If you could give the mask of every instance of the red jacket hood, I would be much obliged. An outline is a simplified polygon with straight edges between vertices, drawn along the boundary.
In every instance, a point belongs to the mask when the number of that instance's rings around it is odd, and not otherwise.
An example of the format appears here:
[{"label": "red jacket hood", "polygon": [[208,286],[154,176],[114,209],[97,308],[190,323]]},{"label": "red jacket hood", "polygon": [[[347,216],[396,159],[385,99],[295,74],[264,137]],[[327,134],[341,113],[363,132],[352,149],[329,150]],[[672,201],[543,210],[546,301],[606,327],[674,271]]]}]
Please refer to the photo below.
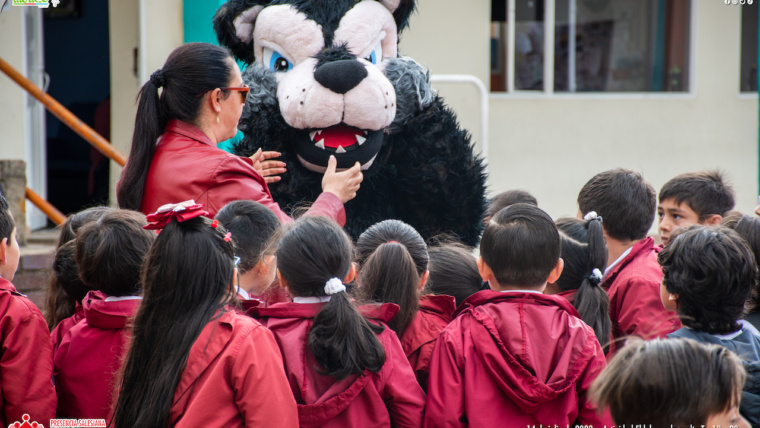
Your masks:
[{"label": "red jacket hood", "polygon": [[532,413],[541,406],[574,387],[595,354],[597,341],[592,330],[582,322],[575,308],[563,297],[523,292],[502,292],[483,290],[469,297],[460,307],[455,315],[462,318],[461,322],[469,324],[467,331],[472,335],[472,341],[480,363],[492,379],[509,398],[525,412]]},{"label": "red jacket hood", "polygon": [[446,295],[424,295],[420,297],[419,306],[419,310],[402,337],[400,339],[407,357],[423,345],[435,340],[446,325],[453,319],[452,315],[456,309],[456,301],[454,297]]},{"label": "red jacket hood", "polygon": [[90,291],[83,300],[83,305],[85,316],[89,325],[101,329],[121,329],[126,327],[128,322],[136,313],[143,299],[132,299],[112,301],[106,301],[108,296],[99,291]]}]

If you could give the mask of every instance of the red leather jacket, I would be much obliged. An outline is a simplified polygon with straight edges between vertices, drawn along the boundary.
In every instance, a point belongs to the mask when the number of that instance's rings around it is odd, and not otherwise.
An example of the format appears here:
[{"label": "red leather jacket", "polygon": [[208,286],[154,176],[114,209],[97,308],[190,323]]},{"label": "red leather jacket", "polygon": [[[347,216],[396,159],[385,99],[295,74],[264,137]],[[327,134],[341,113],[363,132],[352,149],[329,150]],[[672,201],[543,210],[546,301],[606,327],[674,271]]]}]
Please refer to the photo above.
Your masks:
[{"label": "red leather jacket", "polygon": [[[212,217],[229,202],[244,199],[253,200],[267,206],[285,223],[293,221],[273,200],[265,179],[253,168],[251,159],[236,156],[217,148],[198,127],[178,120],[170,120],[158,143],[148,172],[140,211],[146,214],[153,213],[162,205],[192,199],[203,204]],[[322,215],[333,219],[341,225],[345,225],[345,212],[343,204],[337,196],[328,192],[322,192],[305,215]]]}]

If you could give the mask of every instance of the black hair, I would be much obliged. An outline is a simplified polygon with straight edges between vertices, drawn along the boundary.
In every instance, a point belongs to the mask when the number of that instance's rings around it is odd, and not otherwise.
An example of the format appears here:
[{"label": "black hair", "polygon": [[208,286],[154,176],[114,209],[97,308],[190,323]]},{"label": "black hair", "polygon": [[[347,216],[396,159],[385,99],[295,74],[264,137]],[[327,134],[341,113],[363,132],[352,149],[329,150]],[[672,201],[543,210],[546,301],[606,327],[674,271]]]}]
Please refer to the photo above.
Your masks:
[{"label": "black hair", "polygon": [[140,269],[145,255],[148,251],[156,235],[154,232],[143,228],[147,223],[145,216],[135,211],[116,209],[103,214],[99,219],[84,226],[77,233],[75,255],[80,277],[88,288],[101,291],[109,296],[126,296],[138,294],[141,288],[140,279]]},{"label": "black hair", "polygon": [[[722,219],[722,225],[736,231],[745,241],[753,252],[757,266],[760,270],[760,218],[741,214],[741,213],[731,211]],[[757,312],[760,311],[760,285],[755,287],[747,304],[747,313]]]},{"label": "black hair", "polygon": [[542,285],[556,266],[560,256],[560,240],[558,230],[550,216],[538,207],[528,204],[518,203],[502,209],[492,218],[483,235],[480,247],[481,256],[486,265],[491,269],[497,282],[501,285],[526,286],[530,287]]},{"label": "black hair", "polygon": [[[1,193],[0,195],[0,241],[3,239],[7,239],[10,241],[11,236],[13,231],[15,227],[15,222],[11,213],[9,203]],[[10,245],[10,242],[7,243]]]},{"label": "black hair", "polygon": [[[287,226],[276,253],[278,270],[294,296],[326,296],[325,285],[332,278],[344,278],[351,269],[353,251],[350,239],[337,223],[325,217],[305,216]],[[367,370],[377,373],[385,363],[385,351],[376,335],[383,331],[383,327],[367,321],[358,311],[345,291],[332,294],[329,301],[315,317],[308,338],[308,345],[316,361],[318,372],[341,380],[352,374],[360,374]]]},{"label": "black hair", "polygon": [[586,213],[594,211],[604,219],[603,227],[609,237],[616,240],[625,241],[633,241],[645,238],[654,220],[656,211],[656,196],[654,188],[638,173],[626,169],[618,168],[597,174],[585,184],[579,193],[577,201],[581,212]]},{"label": "black hair", "polygon": [[555,283],[562,291],[573,290],[578,290],[573,303],[583,321],[593,329],[600,343],[604,348],[608,344],[611,328],[611,322],[609,314],[609,298],[606,291],[601,288],[601,279],[592,273],[596,268],[601,275],[607,263],[608,253],[602,229],[602,220],[598,218],[587,221],[573,218],[561,218],[555,221],[560,234],[561,246],[561,256],[564,261],[564,267],[561,275]]},{"label": "black hair", "polygon": [[234,301],[235,291],[233,285],[234,261],[233,244],[223,239],[226,231],[222,225],[212,229],[210,220],[203,216],[179,223],[174,219],[162,229],[147,254],[141,273],[144,290],[144,298],[135,317],[131,344],[124,363],[112,422],[115,427],[166,427],[169,423],[169,415],[177,386],[185,369],[191,348],[206,325],[225,311],[225,306]]},{"label": "black hair", "polygon": [[754,255],[745,241],[733,230],[722,227],[709,227],[694,225],[687,228],[682,228],[669,245],[660,252],[658,259],[663,271],[662,283],[669,293],[676,295],[677,310],[683,325],[699,331],[703,331],[712,334],[727,334],[739,330],[738,320],[742,317],[746,302],[757,283],[757,268]]},{"label": "black hair", "polygon": [[699,217],[699,221],[703,222],[711,215],[719,215],[723,216],[735,206],[735,196],[733,188],[727,183],[720,171],[702,171],[678,175],[664,184],[660,191],[659,200],[661,202],[667,199],[672,199],[677,206],[685,202]]},{"label": "black hair", "polygon": [[[74,254],[75,245],[72,241],[70,253],[68,249],[60,255],[61,259],[54,262],[53,270],[49,276],[45,307],[45,319],[50,331],[64,319],[74,315],[76,308],[76,303],[82,301],[66,292],[69,287],[77,296],[83,291],[82,299],[86,293],[87,288],[80,280]],[[76,233],[81,227],[99,218],[105,213],[113,209],[106,206],[95,206],[69,216],[61,226],[57,246],[57,250],[75,239]],[[64,285],[61,281],[67,281],[69,285]]]},{"label": "black hair", "polygon": [[497,212],[506,207],[518,203],[525,203],[538,206],[537,200],[533,195],[526,191],[520,190],[510,190],[498,194],[491,199],[485,214],[486,217],[493,217]]},{"label": "black hair", "polygon": [[[189,123],[195,123],[200,113],[203,97],[198,96],[214,89],[228,86],[235,66],[229,52],[221,47],[205,43],[188,43],[177,48],[169,55],[162,69],[156,71],[140,90],[131,149],[117,192],[117,199],[121,208],[140,210],[147,175],[159,136],[162,134],[169,120],[176,119]],[[160,97],[158,93],[159,87],[163,88]],[[223,96],[229,96],[229,92],[224,92]]]},{"label": "black hair", "polygon": [[225,206],[217,213],[216,218],[227,230],[231,232],[236,254],[241,260],[238,269],[242,275],[250,270],[260,261],[263,254],[268,247],[271,239],[275,238],[281,226],[281,222],[271,209],[257,202],[249,200],[240,200],[231,202]]},{"label": "black hair", "polygon": [[62,289],[74,302],[81,302],[91,289],[82,280],[79,274],[78,265],[75,258],[76,245],[75,241],[69,241],[56,250],[52,267],[52,273],[55,278]]},{"label": "black hair", "polygon": [[420,278],[428,269],[429,258],[425,241],[413,227],[399,220],[386,220],[375,224],[362,233],[357,240],[357,263],[359,267],[359,294],[366,300],[399,305],[400,310],[388,325],[401,337],[419,310],[419,293]]},{"label": "black hair", "polygon": [[454,297],[458,306],[471,295],[481,290],[483,283],[477,267],[477,260],[470,249],[463,244],[451,243],[444,243],[439,245],[429,246],[428,253],[430,261],[429,268],[429,278],[423,293],[449,295]]}]

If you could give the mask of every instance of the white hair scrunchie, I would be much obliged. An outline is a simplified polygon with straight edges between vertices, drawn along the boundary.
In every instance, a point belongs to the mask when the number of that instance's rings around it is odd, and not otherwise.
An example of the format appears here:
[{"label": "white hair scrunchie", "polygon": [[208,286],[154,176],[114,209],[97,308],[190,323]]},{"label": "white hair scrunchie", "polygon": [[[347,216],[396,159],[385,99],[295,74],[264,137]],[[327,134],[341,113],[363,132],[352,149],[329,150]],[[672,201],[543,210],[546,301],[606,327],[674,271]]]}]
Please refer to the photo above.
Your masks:
[{"label": "white hair scrunchie", "polygon": [[334,277],[328,280],[325,284],[324,290],[327,295],[332,295],[337,293],[346,291],[346,287],[339,278]]},{"label": "white hair scrunchie", "polygon": [[587,221],[593,220],[598,218],[598,216],[596,212],[594,211],[590,211],[582,218]]},{"label": "white hair scrunchie", "polygon": [[592,270],[592,276],[596,277],[600,283],[603,278],[603,275],[600,269],[596,268]]}]

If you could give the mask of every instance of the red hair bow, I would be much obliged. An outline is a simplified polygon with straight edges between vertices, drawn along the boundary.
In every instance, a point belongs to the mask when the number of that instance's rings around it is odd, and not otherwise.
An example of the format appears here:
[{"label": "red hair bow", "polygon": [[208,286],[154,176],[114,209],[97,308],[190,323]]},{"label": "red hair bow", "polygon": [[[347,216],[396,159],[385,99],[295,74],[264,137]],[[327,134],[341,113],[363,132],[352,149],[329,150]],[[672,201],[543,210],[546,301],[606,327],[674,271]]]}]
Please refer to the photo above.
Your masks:
[{"label": "red hair bow", "polygon": [[176,219],[178,223],[202,216],[209,216],[209,212],[203,210],[204,204],[197,204],[193,199],[175,204],[167,204],[162,206],[154,213],[146,216],[148,223],[143,229],[156,230],[163,229],[172,219]]}]

